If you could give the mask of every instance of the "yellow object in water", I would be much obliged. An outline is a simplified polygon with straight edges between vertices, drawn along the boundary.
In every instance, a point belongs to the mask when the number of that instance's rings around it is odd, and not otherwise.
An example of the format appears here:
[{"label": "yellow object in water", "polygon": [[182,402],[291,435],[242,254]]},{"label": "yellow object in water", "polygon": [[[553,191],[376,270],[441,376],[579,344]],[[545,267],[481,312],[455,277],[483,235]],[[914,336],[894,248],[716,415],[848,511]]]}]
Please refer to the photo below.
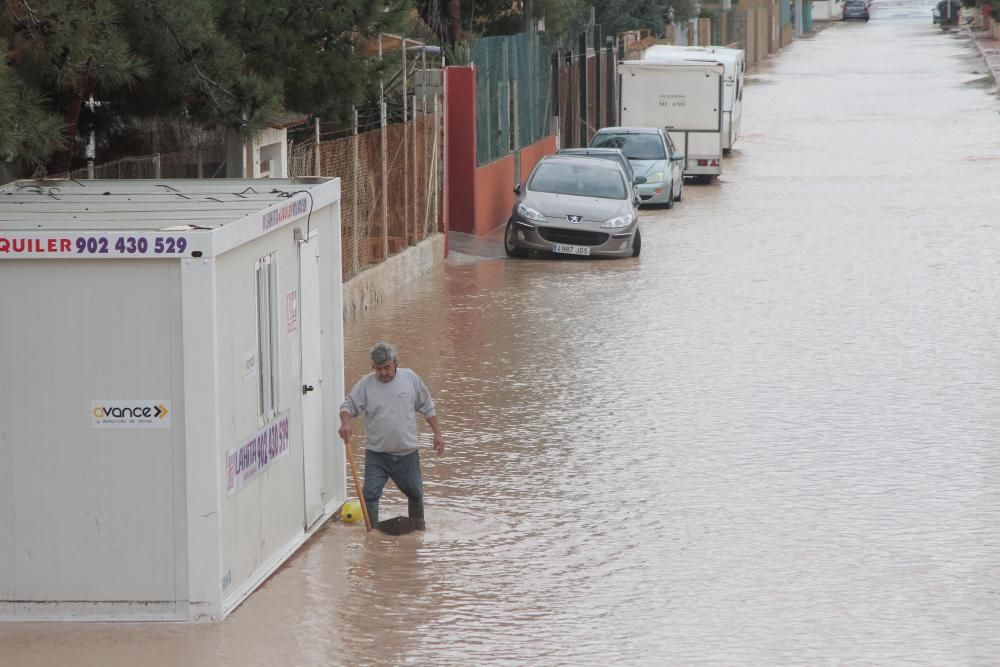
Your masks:
[{"label": "yellow object in water", "polygon": [[353,522],[363,519],[361,504],[357,501],[346,501],[341,508],[341,516],[344,522]]}]

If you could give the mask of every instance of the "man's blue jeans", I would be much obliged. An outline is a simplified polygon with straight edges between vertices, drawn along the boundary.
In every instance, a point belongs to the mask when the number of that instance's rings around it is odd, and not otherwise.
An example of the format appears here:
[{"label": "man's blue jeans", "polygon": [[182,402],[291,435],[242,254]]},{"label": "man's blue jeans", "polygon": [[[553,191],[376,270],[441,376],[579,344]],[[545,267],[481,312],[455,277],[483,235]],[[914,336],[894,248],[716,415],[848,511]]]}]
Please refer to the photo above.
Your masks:
[{"label": "man's blue jeans", "polygon": [[372,526],[378,526],[379,501],[386,483],[390,478],[408,499],[408,518],[424,521],[423,487],[419,455],[419,450],[405,455],[397,455],[370,451],[365,449],[365,466],[363,494]]}]

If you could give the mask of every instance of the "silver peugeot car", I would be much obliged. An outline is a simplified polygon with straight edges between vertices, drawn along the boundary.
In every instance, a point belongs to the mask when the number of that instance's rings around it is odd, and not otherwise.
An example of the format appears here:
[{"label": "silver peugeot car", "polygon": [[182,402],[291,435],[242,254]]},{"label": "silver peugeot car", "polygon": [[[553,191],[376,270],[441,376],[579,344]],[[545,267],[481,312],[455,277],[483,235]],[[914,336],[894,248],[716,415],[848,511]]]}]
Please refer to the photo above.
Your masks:
[{"label": "silver peugeot car", "polygon": [[515,188],[518,197],[505,231],[504,242],[506,254],[511,257],[524,257],[531,250],[570,255],[621,257],[639,257],[641,246],[641,236],[638,226],[638,196],[619,165],[613,162],[585,157],[550,155],[541,159],[532,171],[526,184]]}]

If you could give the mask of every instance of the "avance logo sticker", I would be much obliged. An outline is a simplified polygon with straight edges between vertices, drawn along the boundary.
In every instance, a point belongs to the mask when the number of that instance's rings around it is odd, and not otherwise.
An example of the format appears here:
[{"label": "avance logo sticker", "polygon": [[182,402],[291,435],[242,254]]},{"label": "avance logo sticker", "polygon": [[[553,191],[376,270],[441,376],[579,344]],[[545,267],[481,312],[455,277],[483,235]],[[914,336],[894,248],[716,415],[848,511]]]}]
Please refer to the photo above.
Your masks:
[{"label": "avance logo sticker", "polygon": [[91,404],[91,422],[92,428],[171,428],[171,412],[170,401],[160,400],[93,400]]}]

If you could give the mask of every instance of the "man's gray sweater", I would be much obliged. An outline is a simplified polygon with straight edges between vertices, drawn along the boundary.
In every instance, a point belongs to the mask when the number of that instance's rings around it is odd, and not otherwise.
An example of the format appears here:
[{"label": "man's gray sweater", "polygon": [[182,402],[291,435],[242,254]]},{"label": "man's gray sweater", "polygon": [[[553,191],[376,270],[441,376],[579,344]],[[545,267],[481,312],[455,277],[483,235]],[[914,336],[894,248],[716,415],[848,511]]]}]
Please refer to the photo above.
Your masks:
[{"label": "man's gray sweater", "polygon": [[366,449],[378,452],[404,455],[416,451],[418,444],[418,434],[415,413],[419,412],[426,418],[436,416],[434,403],[422,379],[409,368],[397,368],[395,377],[388,383],[380,382],[374,373],[367,374],[353,387],[340,407],[340,411],[349,413],[353,418],[365,413]]}]

